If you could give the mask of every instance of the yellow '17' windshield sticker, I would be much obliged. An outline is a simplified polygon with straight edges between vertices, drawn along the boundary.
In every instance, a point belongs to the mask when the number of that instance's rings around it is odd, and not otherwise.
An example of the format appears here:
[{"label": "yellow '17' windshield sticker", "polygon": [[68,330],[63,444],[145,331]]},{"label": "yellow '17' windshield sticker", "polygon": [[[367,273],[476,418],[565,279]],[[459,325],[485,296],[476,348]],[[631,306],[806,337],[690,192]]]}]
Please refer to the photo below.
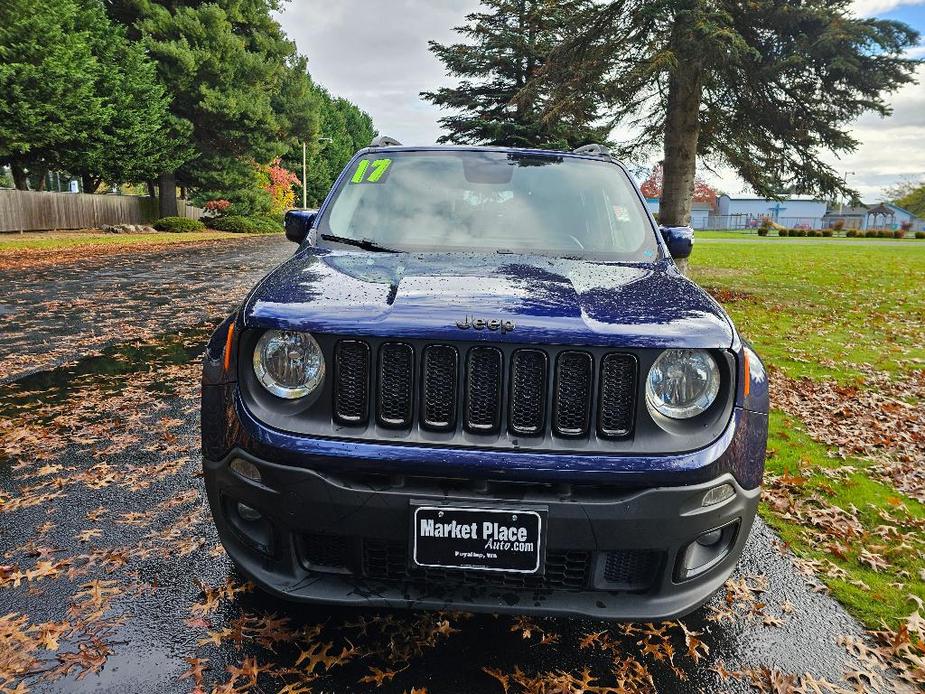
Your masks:
[{"label": "yellow '17' windshield sticker", "polygon": [[376,183],[380,181],[392,163],[392,159],[379,159],[371,162],[365,159],[360,161],[356,170],[351,180],[351,183]]}]

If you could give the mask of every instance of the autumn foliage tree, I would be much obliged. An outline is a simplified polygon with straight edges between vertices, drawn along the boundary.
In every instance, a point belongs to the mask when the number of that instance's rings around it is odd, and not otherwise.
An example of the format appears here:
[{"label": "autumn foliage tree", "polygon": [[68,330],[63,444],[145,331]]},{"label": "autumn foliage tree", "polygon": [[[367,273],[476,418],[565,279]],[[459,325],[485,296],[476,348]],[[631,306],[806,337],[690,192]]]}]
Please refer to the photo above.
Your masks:
[{"label": "autumn foliage tree", "polygon": [[274,162],[268,165],[258,167],[259,174],[264,188],[270,196],[270,213],[274,215],[280,215],[293,206],[295,199],[293,187],[299,180],[297,175],[282,166],[278,157]]},{"label": "autumn foliage tree", "polygon": [[[645,181],[642,182],[640,186],[641,191],[646,198],[655,199],[661,199],[663,192],[663,183],[664,171],[663,166],[660,162],[653,167]],[[704,203],[714,203],[719,193],[714,188],[698,176],[695,180],[692,198],[693,202]]]}]

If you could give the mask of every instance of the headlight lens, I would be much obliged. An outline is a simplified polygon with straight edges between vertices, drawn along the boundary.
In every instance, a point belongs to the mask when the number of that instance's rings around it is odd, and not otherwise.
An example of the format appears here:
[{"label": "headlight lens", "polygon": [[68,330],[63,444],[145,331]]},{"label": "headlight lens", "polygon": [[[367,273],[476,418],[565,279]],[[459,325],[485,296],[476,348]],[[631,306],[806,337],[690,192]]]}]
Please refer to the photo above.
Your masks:
[{"label": "headlight lens", "polygon": [[650,409],[672,419],[687,419],[705,412],[715,400],[719,391],[720,381],[719,369],[713,357],[706,350],[670,349],[665,351],[656,359],[649,372],[646,385],[646,400]]},{"label": "headlight lens", "polygon": [[295,399],[307,396],[316,391],[323,383],[325,372],[325,363],[321,349],[316,340],[308,333],[270,330],[263,334],[257,344],[253,357],[254,371],[261,384],[271,393],[281,398]]}]

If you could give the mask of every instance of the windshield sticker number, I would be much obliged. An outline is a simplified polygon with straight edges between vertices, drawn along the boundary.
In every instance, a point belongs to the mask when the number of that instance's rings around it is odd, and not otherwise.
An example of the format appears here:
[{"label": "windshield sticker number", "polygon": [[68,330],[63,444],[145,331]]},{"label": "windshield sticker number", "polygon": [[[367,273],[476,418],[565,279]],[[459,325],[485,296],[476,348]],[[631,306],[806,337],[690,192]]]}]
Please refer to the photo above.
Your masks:
[{"label": "windshield sticker number", "polygon": [[351,180],[353,184],[362,183],[376,183],[380,182],[392,163],[391,159],[380,159],[371,162],[365,159],[360,161],[358,166]]}]

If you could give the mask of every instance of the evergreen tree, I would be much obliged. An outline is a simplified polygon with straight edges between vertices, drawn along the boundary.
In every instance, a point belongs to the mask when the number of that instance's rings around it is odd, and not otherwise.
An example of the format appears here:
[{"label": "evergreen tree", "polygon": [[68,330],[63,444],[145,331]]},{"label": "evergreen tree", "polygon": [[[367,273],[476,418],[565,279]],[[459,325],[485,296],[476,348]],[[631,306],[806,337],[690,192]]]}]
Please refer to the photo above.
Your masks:
[{"label": "evergreen tree", "polygon": [[850,192],[837,172],[819,158],[822,151],[850,152],[858,143],[846,130],[850,122],[864,112],[891,113],[885,96],[912,79],[917,62],[903,57],[904,51],[917,43],[918,33],[900,22],[853,17],[849,0],[751,0],[610,0],[579,16],[567,31],[569,38],[554,52],[532,90],[551,90],[553,97],[547,105],[547,117],[557,119],[575,109],[583,113],[582,99],[592,90],[610,110],[610,125],[623,126],[637,135],[622,148],[625,155],[647,154],[660,145],[664,153],[664,187],[659,216],[666,225],[688,224],[698,156],[709,165],[724,164],[731,167],[761,195],[775,197],[783,188],[830,197]]},{"label": "evergreen tree", "polygon": [[13,0],[0,8],[0,81],[4,98],[0,100],[0,160],[9,161],[19,188],[27,187],[26,169],[44,183],[44,172],[51,167],[83,175],[85,191],[93,192],[104,179],[114,183],[142,181],[155,174],[175,156],[175,145],[162,134],[168,118],[168,98],[155,76],[154,67],[141,47],[128,42],[122,29],[109,20],[100,0],[54,0],[36,5],[20,0]]},{"label": "evergreen tree", "polygon": [[543,67],[550,51],[562,41],[562,28],[571,16],[586,14],[592,4],[590,0],[483,0],[484,11],[467,15],[468,25],[455,28],[468,42],[449,45],[430,42],[431,51],[443,62],[449,76],[463,78],[457,87],[422,93],[424,98],[438,106],[460,112],[443,118],[439,122],[449,133],[440,137],[439,142],[566,149],[592,142],[606,142],[608,129],[598,126],[598,103],[590,93],[573,93],[569,108],[550,117],[545,111],[549,106],[546,92],[542,89],[524,89]]},{"label": "evergreen tree", "polygon": [[[316,91],[321,102],[319,130],[315,143],[310,143],[307,172],[307,200],[310,207],[321,203],[339,173],[357,150],[369,145],[376,133],[371,118],[348,100],[331,96],[325,89],[319,87]],[[296,164],[289,157],[287,167],[301,175],[301,160]],[[298,197],[300,201],[301,192],[299,188]]]},{"label": "evergreen tree", "polygon": [[50,0],[36,4],[30,0],[6,0],[0,4],[0,162],[9,164],[17,189],[28,188],[27,170],[37,174],[44,183],[44,172],[56,164],[62,144],[68,141],[73,147],[88,142],[96,123],[105,116],[106,107],[96,88],[98,63],[90,48],[89,31],[83,24],[80,8],[74,0]]},{"label": "evergreen tree", "polygon": [[273,102],[287,76],[290,61],[296,57],[295,48],[269,14],[279,6],[273,0],[219,0],[212,2],[173,0],[111,0],[110,14],[130,28],[130,33],[141,40],[156,63],[159,79],[172,96],[171,109],[177,129],[175,137],[186,131],[192,155],[178,167],[161,170],[159,178],[161,214],[165,216],[177,213],[176,184],[211,190],[227,190],[253,185],[255,162],[269,163],[285,151],[282,125]]},{"label": "evergreen tree", "polygon": [[171,128],[182,131],[182,124],[173,123],[169,110],[170,99],[157,77],[155,67],[140,44],[128,41],[123,28],[109,20],[100,0],[79,0],[83,5],[84,24],[90,28],[88,39],[91,51],[97,60],[96,91],[105,105],[105,115],[97,120],[88,139],[75,142],[62,153],[61,164],[65,169],[82,176],[84,192],[94,193],[103,181],[140,183],[155,177],[163,170],[177,165],[189,156],[189,149],[183,147],[184,138],[164,137]]}]

